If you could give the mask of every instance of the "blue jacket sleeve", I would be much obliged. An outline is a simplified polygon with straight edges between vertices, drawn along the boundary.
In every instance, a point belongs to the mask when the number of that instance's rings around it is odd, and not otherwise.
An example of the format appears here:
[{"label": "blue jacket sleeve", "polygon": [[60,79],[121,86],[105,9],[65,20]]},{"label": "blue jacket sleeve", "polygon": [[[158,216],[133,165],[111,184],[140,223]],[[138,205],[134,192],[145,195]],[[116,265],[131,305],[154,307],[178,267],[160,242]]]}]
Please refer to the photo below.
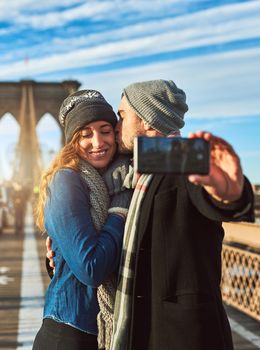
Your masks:
[{"label": "blue jacket sleeve", "polygon": [[56,174],[49,187],[49,193],[45,208],[45,225],[48,233],[55,243],[63,257],[75,276],[83,283],[90,286],[95,287],[99,286],[109,275],[117,269],[121,254],[124,225],[124,219],[117,215],[113,214],[109,215],[101,231],[98,233],[93,224],[90,212],[90,206],[87,186],[76,171],[68,169],[63,169]]}]

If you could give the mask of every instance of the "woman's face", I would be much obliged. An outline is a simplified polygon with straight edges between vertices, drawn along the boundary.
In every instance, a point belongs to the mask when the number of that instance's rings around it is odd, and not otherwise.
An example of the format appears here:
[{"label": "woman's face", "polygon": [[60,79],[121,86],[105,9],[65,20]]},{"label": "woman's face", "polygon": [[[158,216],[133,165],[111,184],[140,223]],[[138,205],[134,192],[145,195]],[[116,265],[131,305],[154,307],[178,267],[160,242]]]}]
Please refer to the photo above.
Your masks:
[{"label": "woman's face", "polygon": [[81,135],[79,141],[80,152],[80,156],[95,168],[100,169],[107,167],[110,162],[115,154],[116,148],[115,135],[114,130],[111,124],[105,121],[96,121],[86,125],[81,131]]}]

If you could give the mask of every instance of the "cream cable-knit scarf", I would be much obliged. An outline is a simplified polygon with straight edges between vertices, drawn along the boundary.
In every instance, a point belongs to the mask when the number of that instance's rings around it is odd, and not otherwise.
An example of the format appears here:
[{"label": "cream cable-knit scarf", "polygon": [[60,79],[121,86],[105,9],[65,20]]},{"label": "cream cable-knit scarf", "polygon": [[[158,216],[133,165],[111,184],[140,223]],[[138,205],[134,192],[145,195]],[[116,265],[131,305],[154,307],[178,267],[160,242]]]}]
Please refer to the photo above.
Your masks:
[{"label": "cream cable-knit scarf", "polygon": [[[104,182],[98,171],[86,162],[82,161],[80,163],[80,174],[82,178],[86,183],[89,189],[90,202],[91,206],[90,210],[92,219],[95,227],[99,232],[106,221],[109,206],[110,204],[110,198]],[[100,311],[97,317],[98,331],[98,345],[99,349],[109,349],[109,345],[111,340],[113,324],[113,314],[116,286],[116,275],[111,275],[97,290],[97,295]]]}]

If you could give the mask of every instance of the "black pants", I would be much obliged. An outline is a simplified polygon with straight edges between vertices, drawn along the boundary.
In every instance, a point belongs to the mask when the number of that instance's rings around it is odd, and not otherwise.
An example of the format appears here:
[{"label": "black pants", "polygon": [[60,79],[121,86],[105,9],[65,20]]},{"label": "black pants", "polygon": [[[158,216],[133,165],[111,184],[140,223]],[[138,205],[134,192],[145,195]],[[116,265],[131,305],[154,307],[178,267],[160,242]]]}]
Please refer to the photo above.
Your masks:
[{"label": "black pants", "polygon": [[35,338],[33,346],[33,350],[98,350],[97,341],[97,336],[83,332],[77,329],[65,324],[57,322],[51,319],[44,319],[42,325]]}]

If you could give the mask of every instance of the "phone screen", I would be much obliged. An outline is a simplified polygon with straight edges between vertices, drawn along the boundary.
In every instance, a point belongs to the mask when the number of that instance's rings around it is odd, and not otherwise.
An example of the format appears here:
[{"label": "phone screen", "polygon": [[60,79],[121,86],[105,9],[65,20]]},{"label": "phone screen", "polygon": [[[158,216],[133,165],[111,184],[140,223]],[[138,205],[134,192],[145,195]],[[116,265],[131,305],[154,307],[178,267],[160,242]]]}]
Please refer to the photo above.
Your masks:
[{"label": "phone screen", "polygon": [[193,139],[178,137],[145,137],[136,137],[134,145],[134,166],[136,171],[140,173],[160,173],[165,174],[169,173],[180,174],[200,174],[205,175],[209,173],[209,143],[203,139],[199,138]]}]

